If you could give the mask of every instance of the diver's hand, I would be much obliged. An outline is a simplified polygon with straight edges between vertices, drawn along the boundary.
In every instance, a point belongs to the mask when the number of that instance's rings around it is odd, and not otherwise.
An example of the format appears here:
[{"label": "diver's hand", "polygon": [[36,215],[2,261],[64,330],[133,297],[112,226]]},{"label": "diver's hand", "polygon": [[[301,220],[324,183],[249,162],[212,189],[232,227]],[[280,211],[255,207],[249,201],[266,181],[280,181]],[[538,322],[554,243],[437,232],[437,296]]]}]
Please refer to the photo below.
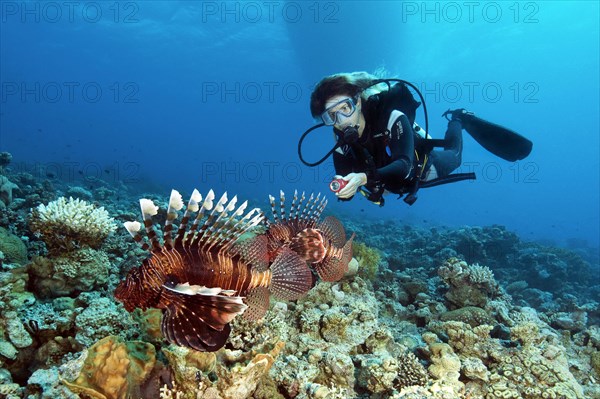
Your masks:
[{"label": "diver's hand", "polygon": [[347,199],[355,195],[359,187],[367,183],[367,177],[365,173],[351,173],[343,177],[337,176],[334,178],[340,178],[348,182],[345,187],[336,193],[337,198]]}]

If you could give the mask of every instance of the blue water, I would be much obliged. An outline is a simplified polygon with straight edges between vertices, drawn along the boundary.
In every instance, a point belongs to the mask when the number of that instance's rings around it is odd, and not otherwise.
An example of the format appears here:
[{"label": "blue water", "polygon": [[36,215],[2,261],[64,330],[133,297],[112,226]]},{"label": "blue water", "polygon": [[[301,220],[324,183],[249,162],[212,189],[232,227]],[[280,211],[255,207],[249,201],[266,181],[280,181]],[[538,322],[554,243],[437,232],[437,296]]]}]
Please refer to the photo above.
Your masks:
[{"label": "blue water", "polygon": [[[20,2],[2,1],[0,34],[1,84],[0,150],[13,153],[13,168],[44,177],[51,171],[54,178],[85,186],[90,178],[121,180],[139,191],[176,188],[183,190],[217,188],[252,198],[293,188],[325,192],[333,171],[331,161],[313,170],[299,163],[296,142],[303,131],[314,124],[308,109],[311,87],[326,74],[359,70],[373,72],[380,67],[421,87],[427,102],[431,135],[442,137],[446,121],[439,116],[447,109],[463,107],[524,134],[535,142],[531,156],[517,163],[506,162],[485,151],[465,133],[463,172],[476,171],[479,180],[422,190],[414,207],[390,197],[382,209],[358,197],[350,203],[332,203],[329,209],[341,213],[358,213],[372,219],[392,218],[414,224],[476,225],[503,224],[526,239],[551,240],[562,244],[574,238],[599,247],[599,7],[597,2],[260,2]],[[306,157],[314,161],[332,147],[332,133],[324,129],[307,140]]]}]

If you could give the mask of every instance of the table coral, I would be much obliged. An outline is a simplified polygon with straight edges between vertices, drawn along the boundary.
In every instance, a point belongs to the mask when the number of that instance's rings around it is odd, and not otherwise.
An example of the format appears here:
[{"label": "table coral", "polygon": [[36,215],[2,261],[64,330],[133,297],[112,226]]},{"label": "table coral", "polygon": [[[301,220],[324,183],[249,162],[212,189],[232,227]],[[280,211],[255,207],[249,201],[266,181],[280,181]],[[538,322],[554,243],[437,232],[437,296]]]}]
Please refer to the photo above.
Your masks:
[{"label": "table coral", "polygon": [[92,248],[98,248],[107,236],[117,228],[114,221],[103,207],[98,208],[88,202],[77,199],[61,197],[46,205],[42,204],[32,210],[30,217],[30,227],[33,232],[40,234],[50,250],[70,250],[84,246],[88,246]]}]

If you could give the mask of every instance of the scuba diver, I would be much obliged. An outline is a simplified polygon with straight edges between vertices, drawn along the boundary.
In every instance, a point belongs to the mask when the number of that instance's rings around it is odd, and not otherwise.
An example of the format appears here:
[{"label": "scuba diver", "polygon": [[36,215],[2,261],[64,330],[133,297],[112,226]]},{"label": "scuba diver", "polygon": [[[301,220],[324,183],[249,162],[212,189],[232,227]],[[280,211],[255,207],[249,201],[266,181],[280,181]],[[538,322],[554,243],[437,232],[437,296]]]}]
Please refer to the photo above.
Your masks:
[{"label": "scuba diver", "polygon": [[[410,206],[416,201],[418,189],[468,179],[475,179],[475,173],[451,173],[461,165],[462,153],[462,128],[487,150],[508,161],[516,161],[528,156],[532,148],[532,142],[515,132],[477,117],[464,109],[448,110],[442,116],[449,120],[444,139],[432,139],[428,132],[428,120],[425,102],[419,90],[411,83],[398,79],[380,79],[365,72],[335,74],[324,78],[316,85],[311,96],[310,109],[312,116],[322,121],[309,129],[300,138],[298,149],[300,159],[306,166],[318,166],[332,154],[336,175],[329,186],[339,200],[350,201],[358,191],[371,201],[379,205],[384,206],[383,194],[387,192],[398,194]],[[321,160],[310,164],[302,157],[302,144],[307,135],[314,130],[324,126],[333,126],[335,145]],[[422,103],[425,116],[425,130],[415,122],[416,110]],[[408,86],[412,87],[419,95],[421,102],[415,100]]]}]

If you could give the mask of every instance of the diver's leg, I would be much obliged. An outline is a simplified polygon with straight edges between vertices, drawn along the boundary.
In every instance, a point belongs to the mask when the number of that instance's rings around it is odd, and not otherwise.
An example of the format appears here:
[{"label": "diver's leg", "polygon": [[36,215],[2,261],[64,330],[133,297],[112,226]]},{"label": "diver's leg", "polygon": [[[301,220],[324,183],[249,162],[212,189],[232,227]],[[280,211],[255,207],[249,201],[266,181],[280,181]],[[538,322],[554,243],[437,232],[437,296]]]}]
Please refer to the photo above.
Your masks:
[{"label": "diver's leg", "polygon": [[449,174],[460,166],[462,161],[462,150],[463,146],[462,139],[462,126],[460,120],[453,120],[448,123],[448,127],[445,136],[446,145],[443,150],[435,150],[430,153],[429,157],[437,172],[438,177],[443,177]]}]

